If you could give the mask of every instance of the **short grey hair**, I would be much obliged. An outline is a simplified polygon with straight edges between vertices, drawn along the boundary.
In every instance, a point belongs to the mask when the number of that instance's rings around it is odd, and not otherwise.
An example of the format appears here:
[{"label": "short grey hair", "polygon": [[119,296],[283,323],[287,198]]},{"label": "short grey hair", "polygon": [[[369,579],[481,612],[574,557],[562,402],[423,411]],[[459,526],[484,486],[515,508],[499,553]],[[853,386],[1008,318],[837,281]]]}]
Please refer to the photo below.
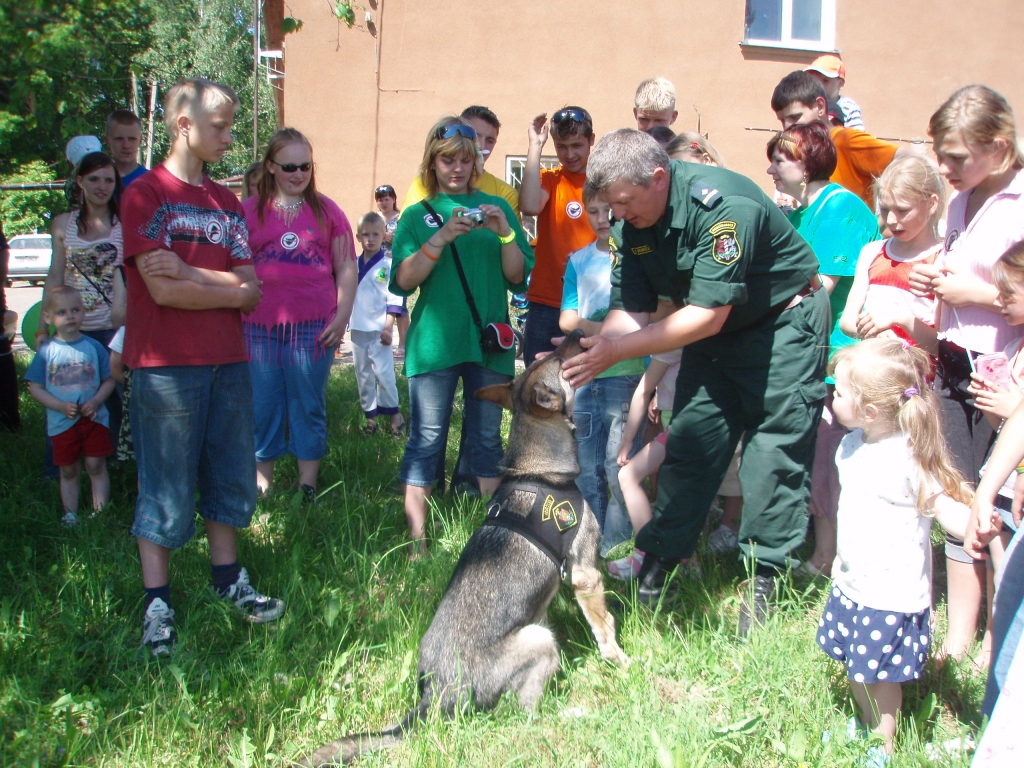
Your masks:
[{"label": "short grey hair", "polygon": [[670,166],[670,158],[663,148],[649,134],[633,129],[618,129],[603,136],[590,154],[587,167],[587,184],[600,192],[615,182],[624,180],[634,185],[648,187],[655,171],[659,167],[668,170]]}]

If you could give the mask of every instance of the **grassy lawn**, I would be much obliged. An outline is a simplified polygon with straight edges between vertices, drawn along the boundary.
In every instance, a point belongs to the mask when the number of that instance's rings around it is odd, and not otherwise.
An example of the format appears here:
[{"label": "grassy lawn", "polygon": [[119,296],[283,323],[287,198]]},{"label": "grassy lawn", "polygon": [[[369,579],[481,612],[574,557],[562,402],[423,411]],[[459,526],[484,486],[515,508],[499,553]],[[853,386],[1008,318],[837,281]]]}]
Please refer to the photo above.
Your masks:
[{"label": "grassy lawn", "polygon": [[[211,596],[206,539],[200,534],[172,557],[172,591],[180,641],[176,655],[157,663],[140,655],[142,590],[135,541],[129,534],[136,488],[132,468],[113,469],[113,504],[70,532],[62,529],[58,486],[43,477],[43,410],[26,396],[22,400],[24,426],[20,434],[0,436],[0,766],[277,766],[347,732],[384,728],[415,703],[417,649],[462,547],[485,513],[480,501],[446,497],[431,510],[432,558],[410,564],[404,552],[405,520],[396,484],[403,443],[387,436],[360,437],[361,417],[352,369],[335,370],[329,387],[330,451],[321,468],[321,500],[309,507],[287,490],[260,504],[253,526],[240,537],[240,558],[259,589],[287,600],[287,614],[274,626],[249,626]],[[819,651],[813,639],[826,585],[795,581],[785,592],[782,609],[748,643],[734,639],[743,569],[731,558],[700,553],[703,579],[682,581],[679,592],[655,611],[636,605],[628,587],[608,579],[620,640],[634,664],[625,672],[600,661],[590,631],[566,587],[551,606],[550,622],[562,649],[563,664],[537,711],[528,715],[507,699],[492,713],[467,715],[454,722],[430,721],[399,749],[362,758],[361,766],[853,766],[865,747],[845,740],[845,724],[852,705],[845,673]],[[907,685],[894,766],[968,766],[968,756],[926,756],[925,745],[976,730],[984,679],[967,664],[938,669],[930,662],[923,682]],[[287,459],[278,466],[278,488],[295,486],[295,463]],[[459,433],[455,425],[448,450],[451,466]]]}]

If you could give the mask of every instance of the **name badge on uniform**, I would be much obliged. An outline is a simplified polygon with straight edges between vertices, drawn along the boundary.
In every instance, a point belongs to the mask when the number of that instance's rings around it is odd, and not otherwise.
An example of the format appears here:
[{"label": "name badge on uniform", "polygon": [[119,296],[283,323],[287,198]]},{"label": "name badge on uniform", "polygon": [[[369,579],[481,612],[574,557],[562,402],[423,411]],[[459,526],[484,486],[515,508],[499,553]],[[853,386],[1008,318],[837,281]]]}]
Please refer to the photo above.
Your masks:
[{"label": "name badge on uniform", "polygon": [[722,265],[729,266],[736,262],[742,255],[741,247],[738,241],[736,221],[719,221],[708,229],[713,238],[712,255],[714,260]]},{"label": "name badge on uniform", "polygon": [[653,249],[647,245],[640,246],[631,248],[632,253],[639,256],[651,253]]}]

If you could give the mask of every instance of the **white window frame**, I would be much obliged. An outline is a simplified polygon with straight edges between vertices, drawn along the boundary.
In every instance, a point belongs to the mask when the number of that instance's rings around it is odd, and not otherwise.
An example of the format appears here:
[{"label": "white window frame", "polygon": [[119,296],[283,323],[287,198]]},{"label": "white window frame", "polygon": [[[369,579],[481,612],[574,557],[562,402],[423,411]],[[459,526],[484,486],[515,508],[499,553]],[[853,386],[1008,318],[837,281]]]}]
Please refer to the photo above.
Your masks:
[{"label": "white window frame", "polygon": [[[818,0],[821,4],[821,39],[817,41],[792,38],[793,0],[782,0],[782,23],[780,40],[769,40],[744,37],[741,46],[751,47],[823,52],[834,52],[836,36],[836,0]],[[746,9],[746,2],[744,2],[744,12]]]},{"label": "white window frame", "polygon": [[[505,159],[505,182],[512,186],[518,191],[526,161],[526,155],[507,155]],[[560,164],[556,156],[541,156],[541,169],[556,169]]]}]

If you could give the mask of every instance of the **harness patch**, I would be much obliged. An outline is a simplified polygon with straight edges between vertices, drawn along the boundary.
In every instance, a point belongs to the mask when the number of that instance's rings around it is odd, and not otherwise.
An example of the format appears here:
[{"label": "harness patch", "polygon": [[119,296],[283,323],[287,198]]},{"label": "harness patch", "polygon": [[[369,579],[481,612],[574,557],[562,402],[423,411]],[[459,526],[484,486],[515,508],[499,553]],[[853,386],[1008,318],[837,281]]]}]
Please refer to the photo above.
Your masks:
[{"label": "harness patch", "polygon": [[636,247],[630,249],[634,255],[642,255],[646,254],[651,253],[653,249],[647,245],[644,245]]},{"label": "harness patch", "polygon": [[565,500],[560,502],[556,502],[554,497],[548,493],[543,503],[541,519],[543,523],[553,520],[557,528],[560,533],[578,524],[579,520],[576,512],[570,500]]},{"label": "harness patch", "polygon": [[736,222],[725,220],[716,223],[709,228],[709,233],[713,236],[712,255],[715,261],[723,265],[728,266],[736,262],[743,255],[738,239]]}]

